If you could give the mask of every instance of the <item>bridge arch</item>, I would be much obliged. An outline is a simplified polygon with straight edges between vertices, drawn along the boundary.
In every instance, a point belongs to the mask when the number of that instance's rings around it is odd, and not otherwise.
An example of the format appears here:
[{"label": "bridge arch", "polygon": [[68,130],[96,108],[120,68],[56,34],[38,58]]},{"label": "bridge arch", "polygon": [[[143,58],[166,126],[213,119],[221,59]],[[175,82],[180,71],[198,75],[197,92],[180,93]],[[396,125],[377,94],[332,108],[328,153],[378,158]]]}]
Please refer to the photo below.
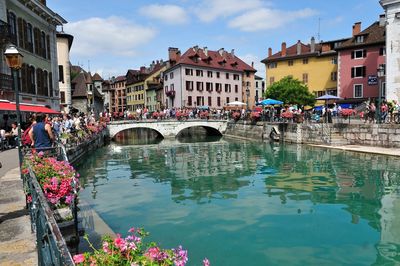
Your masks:
[{"label": "bridge arch", "polygon": [[137,129],[146,129],[151,130],[155,132],[160,136],[163,138],[165,138],[161,132],[159,130],[152,127],[147,126],[145,125],[141,125],[143,126],[132,127],[126,128],[121,130],[117,132],[112,136],[111,137],[110,135],[111,139],[116,139],[114,138],[118,135],[116,134],[122,133],[126,131]]},{"label": "bridge arch", "polygon": [[213,133],[218,132],[222,135],[225,133],[227,126],[227,121],[223,120],[198,120],[178,121],[141,121],[140,122],[134,121],[117,121],[109,123],[108,127],[111,139],[113,139],[117,133],[128,129],[141,128],[146,128],[154,130],[160,134],[164,138],[173,138],[177,136],[181,131],[188,128],[200,126],[205,128],[210,131],[213,131]]},{"label": "bridge arch", "polygon": [[188,129],[199,127],[204,128],[209,135],[218,135],[222,136],[223,134],[217,127],[201,125],[186,125],[188,126],[177,129],[177,131],[176,136],[180,135],[182,132]]}]

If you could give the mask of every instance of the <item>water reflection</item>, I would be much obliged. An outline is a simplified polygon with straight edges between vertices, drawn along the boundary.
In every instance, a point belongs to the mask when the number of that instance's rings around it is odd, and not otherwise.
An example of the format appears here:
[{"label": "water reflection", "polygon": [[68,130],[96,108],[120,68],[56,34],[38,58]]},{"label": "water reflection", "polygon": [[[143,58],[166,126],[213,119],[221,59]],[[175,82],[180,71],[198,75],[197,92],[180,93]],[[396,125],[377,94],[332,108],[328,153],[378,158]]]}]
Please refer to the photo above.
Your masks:
[{"label": "water reflection", "polygon": [[[267,144],[250,142],[239,142],[223,139],[212,143],[184,143],[177,141],[165,140],[157,144],[128,146],[112,145],[97,152],[83,163],[79,170],[84,178],[81,183],[87,188],[85,196],[91,199],[96,208],[117,232],[130,227],[132,217],[142,222],[155,235],[167,235],[165,242],[176,240],[177,234],[196,250],[205,251],[193,256],[212,255],[216,265],[242,265],[250,257],[258,257],[258,263],[253,265],[277,264],[305,265],[314,262],[318,264],[382,264],[400,261],[397,256],[400,242],[399,160],[395,158],[304,146]],[[220,242],[231,237],[233,232],[239,243],[246,241],[247,248],[235,243],[226,243],[231,253],[240,250],[241,257],[230,260],[217,255]],[[216,253],[198,243],[200,238],[216,249]],[[162,230],[167,226],[171,230],[182,231],[171,236]],[[206,224],[207,232],[195,233]],[[292,258],[287,257],[289,252],[296,255]]]}]

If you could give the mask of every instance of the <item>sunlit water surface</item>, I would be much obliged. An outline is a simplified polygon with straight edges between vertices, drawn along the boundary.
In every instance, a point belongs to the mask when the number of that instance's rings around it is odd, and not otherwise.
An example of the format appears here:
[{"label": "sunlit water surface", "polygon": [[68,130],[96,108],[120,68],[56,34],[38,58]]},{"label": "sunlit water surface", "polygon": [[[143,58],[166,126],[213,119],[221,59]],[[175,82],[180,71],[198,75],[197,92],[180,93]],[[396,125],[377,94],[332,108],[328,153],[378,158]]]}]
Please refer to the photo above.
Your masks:
[{"label": "sunlit water surface", "polygon": [[400,199],[399,195],[400,161],[396,158],[293,145],[281,145],[222,139],[214,142],[186,143],[165,140],[152,145],[126,145],[112,144],[91,154],[78,168],[84,188],[81,195],[115,232],[126,233],[131,226],[141,226],[151,233],[149,239],[158,242],[163,247],[170,248],[181,245],[189,251],[189,265],[200,265],[204,257],[209,258],[213,265],[400,265]]}]

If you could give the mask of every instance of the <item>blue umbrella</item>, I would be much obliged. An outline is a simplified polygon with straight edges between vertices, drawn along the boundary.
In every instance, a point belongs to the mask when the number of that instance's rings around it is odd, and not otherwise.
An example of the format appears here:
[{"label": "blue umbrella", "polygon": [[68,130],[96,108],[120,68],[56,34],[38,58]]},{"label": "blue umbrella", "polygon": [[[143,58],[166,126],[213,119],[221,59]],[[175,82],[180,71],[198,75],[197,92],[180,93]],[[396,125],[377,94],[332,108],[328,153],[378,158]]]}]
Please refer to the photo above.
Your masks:
[{"label": "blue umbrella", "polygon": [[269,99],[265,99],[257,103],[260,105],[279,105],[283,104],[283,102],[278,100],[267,98]]}]

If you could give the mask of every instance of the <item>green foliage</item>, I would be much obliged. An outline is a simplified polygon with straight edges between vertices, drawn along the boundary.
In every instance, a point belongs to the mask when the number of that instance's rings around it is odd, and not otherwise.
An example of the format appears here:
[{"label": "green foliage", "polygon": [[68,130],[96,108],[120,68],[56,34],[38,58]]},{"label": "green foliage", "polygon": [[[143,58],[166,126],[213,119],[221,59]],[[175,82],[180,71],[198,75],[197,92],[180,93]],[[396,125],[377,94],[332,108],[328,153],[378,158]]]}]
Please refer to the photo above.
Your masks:
[{"label": "green foliage", "polygon": [[307,85],[304,84],[298,80],[293,78],[289,76],[286,76],[279,81],[274,83],[268,87],[265,93],[265,97],[275,99],[282,101],[287,104],[308,105],[313,105],[315,102],[315,96],[309,92]]}]

